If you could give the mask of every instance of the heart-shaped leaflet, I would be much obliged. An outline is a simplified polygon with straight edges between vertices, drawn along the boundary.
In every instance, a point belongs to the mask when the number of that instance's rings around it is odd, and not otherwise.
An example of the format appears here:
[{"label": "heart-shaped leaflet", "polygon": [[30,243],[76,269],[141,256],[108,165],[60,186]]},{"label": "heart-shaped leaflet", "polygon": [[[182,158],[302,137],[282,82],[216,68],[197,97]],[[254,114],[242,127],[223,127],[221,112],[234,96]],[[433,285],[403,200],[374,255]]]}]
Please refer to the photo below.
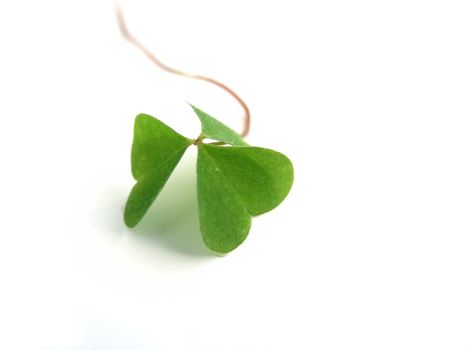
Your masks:
[{"label": "heart-shaped leaflet", "polygon": [[192,140],[185,138],[160,121],[153,117],[145,114],[140,114],[135,118],[134,131],[134,137],[131,155],[131,165],[133,177],[137,180],[137,184],[133,187],[126,204],[124,216],[124,220],[127,226],[132,227],[136,226],[143,217],[160,192],[183,155],[187,148],[192,144]]},{"label": "heart-shaped leaflet", "polygon": [[249,233],[251,221],[250,216],[263,214],[277,207],[287,195],[293,183],[293,167],[289,159],[281,153],[267,149],[255,147],[227,147],[204,144],[199,146],[197,166],[197,178],[199,217],[201,230],[206,246],[215,252],[224,253],[230,252],[243,242]]}]

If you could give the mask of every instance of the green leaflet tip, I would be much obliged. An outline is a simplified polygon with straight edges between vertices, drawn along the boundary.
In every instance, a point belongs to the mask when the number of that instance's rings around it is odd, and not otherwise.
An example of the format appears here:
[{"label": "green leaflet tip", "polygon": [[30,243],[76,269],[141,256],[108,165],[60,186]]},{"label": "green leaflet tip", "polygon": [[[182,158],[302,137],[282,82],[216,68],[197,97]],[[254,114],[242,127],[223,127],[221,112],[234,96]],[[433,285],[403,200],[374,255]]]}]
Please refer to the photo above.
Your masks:
[{"label": "green leaflet tip", "polygon": [[190,105],[200,120],[202,127],[202,134],[207,138],[223,142],[235,146],[248,146],[248,145],[239,134],[221,122],[195,106],[190,104]]}]

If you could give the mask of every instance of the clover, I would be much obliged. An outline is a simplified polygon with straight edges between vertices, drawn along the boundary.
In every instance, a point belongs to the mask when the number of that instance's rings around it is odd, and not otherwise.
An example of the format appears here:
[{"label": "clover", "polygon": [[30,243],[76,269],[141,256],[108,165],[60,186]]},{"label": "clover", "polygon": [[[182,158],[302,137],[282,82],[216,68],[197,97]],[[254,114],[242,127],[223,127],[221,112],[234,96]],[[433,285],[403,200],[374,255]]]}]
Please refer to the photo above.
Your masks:
[{"label": "clover", "polygon": [[[141,114],[136,117],[134,125],[134,136],[131,154],[132,175],[137,182],[131,191],[125,207],[124,220],[127,226],[132,228],[140,222],[163,188],[188,147],[192,145],[198,147],[197,170],[197,193],[200,231],[205,245],[214,252],[224,254],[236,249],[248,236],[251,225],[251,217],[265,213],[277,207],[285,198],[292,187],[294,174],[292,163],[286,156],[273,150],[248,145],[243,138],[248,134],[250,126],[250,112],[245,102],[231,89],[219,81],[202,75],[186,73],[162,62],[129,31],[121,10],[117,4],[116,12],[118,24],[123,37],[143,52],[149,60],[161,69],[172,74],[207,82],[220,88],[232,96],[241,106],[245,112],[244,127],[240,135],[216,119],[196,107],[191,106],[201,122],[202,132],[196,139],[186,138],[155,118],[146,114]],[[204,143],[207,138],[217,142]]]},{"label": "clover", "polygon": [[[188,147],[193,145],[198,148],[197,165],[197,195],[199,215],[199,225],[203,241],[210,250],[220,254],[225,254],[237,248],[248,236],[251,225],[251,217],[263,214],[277,207],[285,198],[292,187],[294,174],[292,163],[286,156],[273,150],[248,145],[240,135],[216,119],[196,107],[191,106],[201,122],[202,132],[196,140],[184,137],[157,119],[147,114],[140,114],[135,118],[131,162],[132,175],[137,182],[131,191],[125,207],[124,220],[128,227],[134,227],[140,222],[163,188]],[[207,138],[218,142],[205,143]]]}]

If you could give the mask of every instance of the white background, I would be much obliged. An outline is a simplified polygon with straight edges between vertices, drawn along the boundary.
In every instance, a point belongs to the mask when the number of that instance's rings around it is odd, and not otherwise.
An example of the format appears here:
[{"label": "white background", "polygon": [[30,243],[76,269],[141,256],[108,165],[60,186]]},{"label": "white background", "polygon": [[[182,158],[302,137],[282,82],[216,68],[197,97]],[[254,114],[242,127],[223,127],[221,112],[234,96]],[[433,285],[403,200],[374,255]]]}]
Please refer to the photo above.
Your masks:
[{"label": "white background", "polygon": [[296,173],[294,188],[285,202],[273,212],[255,219],[250,235],[241,247],[226,257],[214,257],[202,245],[196,219],[195,148],[189,150],[146,219],[133,231],[122,223],[122,208],[133,183],[129,160],[134,115],[143,112],[154,115],[188,137],[196,137],[201,127],[185,101],[192,102],[238,130],[241,126],[241,108],[219,89],[162,72],[119,36],[111,1],[0,1],[0,348],[53,350],[188,349],[264,350],[277,349],[467,349],[467,63],[467,12],[465,1],[360,1],[181,1],[123,1],[129,29],[170,65],[214,77],[234,88],[250,104],[253,120],[249,143],[278,150],[292,158]]}]

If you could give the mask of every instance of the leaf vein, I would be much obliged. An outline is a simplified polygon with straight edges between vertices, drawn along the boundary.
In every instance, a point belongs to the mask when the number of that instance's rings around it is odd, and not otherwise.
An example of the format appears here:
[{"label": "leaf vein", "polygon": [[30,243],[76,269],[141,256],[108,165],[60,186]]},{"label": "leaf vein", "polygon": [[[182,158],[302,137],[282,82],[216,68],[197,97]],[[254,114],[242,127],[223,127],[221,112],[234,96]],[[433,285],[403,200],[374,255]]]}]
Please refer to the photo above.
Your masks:
[{"label": "leaf vein", "polygon": [[226,183],[228,188],[236,195],[237,199],[246,211],[249,213],[247,205],[244,202],[241,196],[238,192],[231,184],[227,177],[223,174],[223,172],[218,166],[214,159],[211,156],[208,151],[207,152],[205,148],[205,153],[207,157],[211,162],[214,166],[216,170],[216,172],[220,173],[221,177],[225,180],[224,183]]}]

